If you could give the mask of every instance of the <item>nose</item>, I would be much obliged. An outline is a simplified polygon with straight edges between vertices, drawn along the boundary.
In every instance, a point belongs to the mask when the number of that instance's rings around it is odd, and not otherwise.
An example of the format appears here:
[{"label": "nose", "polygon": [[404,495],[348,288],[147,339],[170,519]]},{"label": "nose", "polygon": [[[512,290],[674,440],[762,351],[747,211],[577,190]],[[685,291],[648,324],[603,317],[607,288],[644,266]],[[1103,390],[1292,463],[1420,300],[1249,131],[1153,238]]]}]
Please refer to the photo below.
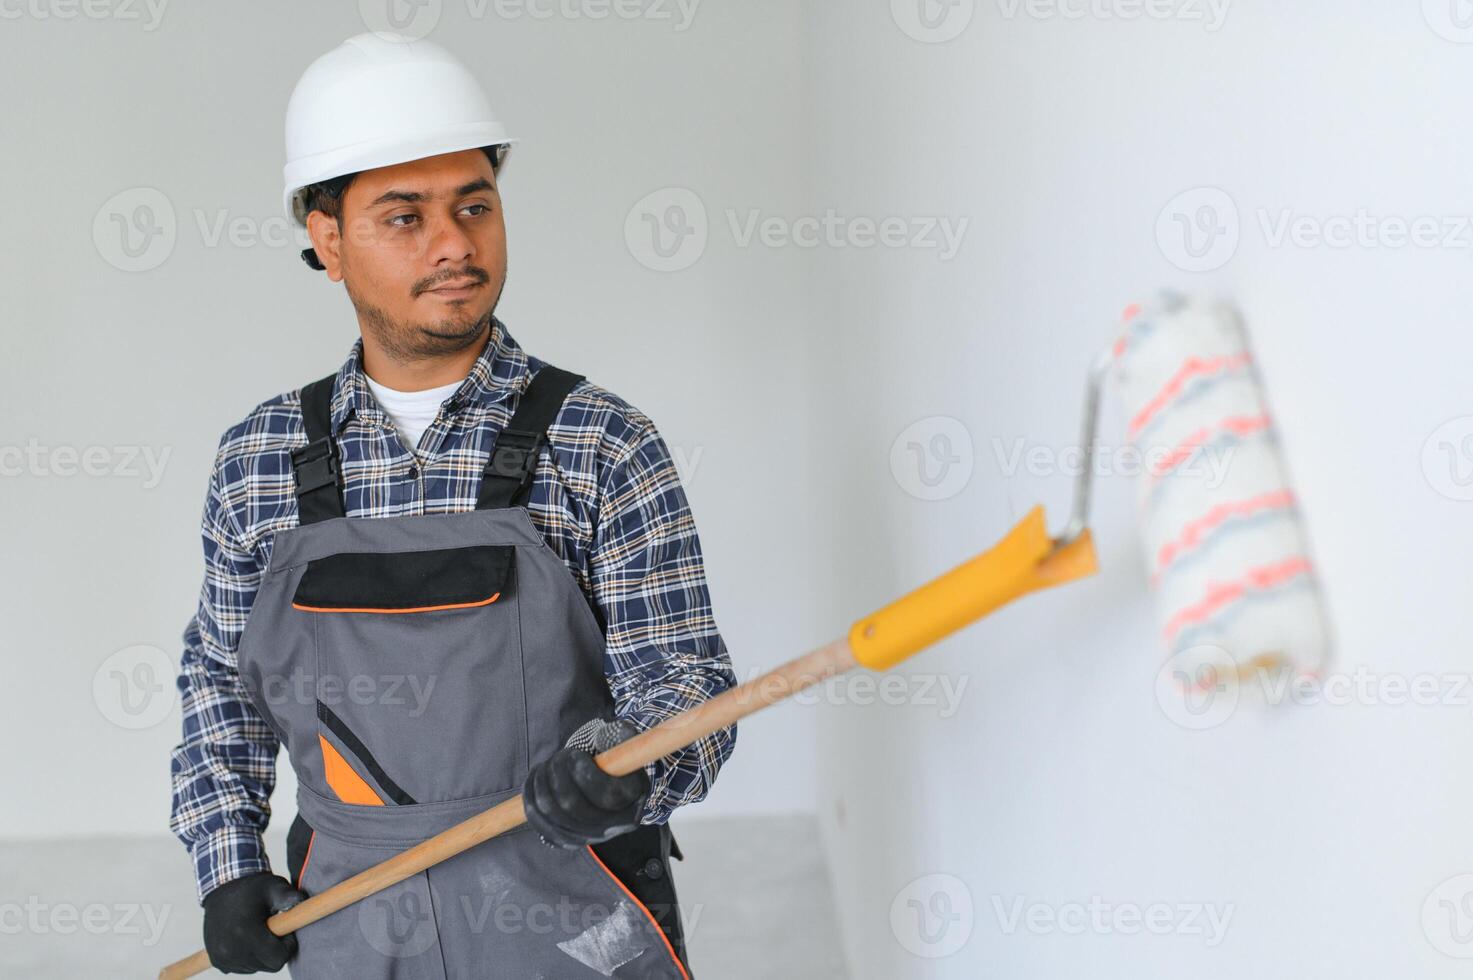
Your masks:
[{"label": "nose", "polygon": [[465,263],[474,257],[475,251],[474,243],[460,223],[451,216],[432,220],[426,242],[426,256],[429,262],[435,266],[448,263],[454,265]]}]

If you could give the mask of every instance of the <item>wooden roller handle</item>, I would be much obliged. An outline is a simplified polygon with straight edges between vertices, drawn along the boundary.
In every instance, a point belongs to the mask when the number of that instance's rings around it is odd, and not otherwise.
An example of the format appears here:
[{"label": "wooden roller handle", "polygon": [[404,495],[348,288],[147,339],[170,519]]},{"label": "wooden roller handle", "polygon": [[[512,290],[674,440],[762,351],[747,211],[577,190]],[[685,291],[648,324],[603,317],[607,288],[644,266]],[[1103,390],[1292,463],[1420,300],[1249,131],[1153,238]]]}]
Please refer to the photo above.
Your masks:
[{"label": "wooden roller handle", "polygon": [[[594,757],[601,768],[615,777],[631,773],[796,693],[861,664],[877,671],[889,668],[954,631],[1027,593],[1077,580],[1098,570],[1092,540],[1087,532],[1061,547],[1048,537],[1043,509],[1037,507],[992,550],[954,569],[854,624],[847,635],[663,722]],[[292,932],[526,822],[521,796],[515,796],[266,920],[268,928],[278,936]],[[211,965],[204,950],[161,970],[160,980],[180,980],[197,975]]]},{"label": "wooden roller handle", "polygon": [[[832,642],[665,721],[594,757],[601,769],[616,776],[629,774],[724,728],[753,713],[856,666],[847,638]],[[272,934],[284,936],[526,822],[522,799],[518,794],[406,850],[307,899],[288,910],[271,916],[266,923]],[[206,950],[201,950],[162,969],[159,980],[180,980],[200,974],[211,966]]]}]

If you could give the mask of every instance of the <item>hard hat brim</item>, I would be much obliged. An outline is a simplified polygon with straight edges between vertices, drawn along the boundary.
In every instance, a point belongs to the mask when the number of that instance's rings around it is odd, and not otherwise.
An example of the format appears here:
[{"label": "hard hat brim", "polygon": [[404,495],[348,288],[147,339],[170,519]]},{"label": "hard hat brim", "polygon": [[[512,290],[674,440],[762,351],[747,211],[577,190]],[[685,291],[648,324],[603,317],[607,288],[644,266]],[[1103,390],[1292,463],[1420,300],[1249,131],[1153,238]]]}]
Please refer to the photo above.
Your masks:
[{"label": "hard hat brim", "polygon": [[502,165],[517,139],[507,135],[505,128],[499,122],[478,122],[421,136],[397,137],[356,144],[290,162],[283,170],[284,182],[283,204],[286,215],[302,228],[306,226],[305,189],[315,183],[367,170],[400,164],[444,154],[494,145],[503,147],[500,156]]}]

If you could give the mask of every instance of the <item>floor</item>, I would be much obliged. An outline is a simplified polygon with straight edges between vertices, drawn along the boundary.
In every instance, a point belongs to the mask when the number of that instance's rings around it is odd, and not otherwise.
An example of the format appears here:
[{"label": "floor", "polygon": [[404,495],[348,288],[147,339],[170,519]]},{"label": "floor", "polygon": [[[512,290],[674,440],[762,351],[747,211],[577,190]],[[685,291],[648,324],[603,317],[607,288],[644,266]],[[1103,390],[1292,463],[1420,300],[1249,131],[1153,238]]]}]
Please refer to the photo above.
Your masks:
[{"label": "floor", "polygon": [[[155,839],[130,838],[0,844],[0,978],[154,978],[161,967],[200,948],[200,917],[183,848],[168,835]],[[676,880],[689,941],[692,976],[701,980],[784,978],[842,980],[846,975],[839,950],[833,898],[815,826],[809,818],[690,819],[672,824],[687,860],[676,864]],[[274,866],[283,867],[284,841],[280,836],[267,836]],[[225,976],[212,970],[202,976]]]}]

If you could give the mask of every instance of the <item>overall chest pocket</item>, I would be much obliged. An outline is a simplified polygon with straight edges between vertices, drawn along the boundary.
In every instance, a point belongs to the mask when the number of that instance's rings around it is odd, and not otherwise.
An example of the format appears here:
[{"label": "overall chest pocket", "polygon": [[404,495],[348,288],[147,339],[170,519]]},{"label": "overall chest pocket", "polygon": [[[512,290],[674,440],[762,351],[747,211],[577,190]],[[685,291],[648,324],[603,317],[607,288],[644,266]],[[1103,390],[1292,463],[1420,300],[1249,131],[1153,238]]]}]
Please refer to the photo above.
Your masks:
[{"label": "overall chest pocket", "polygon": [[313,680],[318,726],[316,745],[304,747],[309,763],[304,770],[319,792],[353,804],[398,805],[439,802],[483,795],[520,786],[526,775],[528,743],[515,545],[478,545],[429,551],[340,553],[311,561],[297,584],[291,603],[295,614],[310,618],[317,663]]},{"label": "overall chest pocket", "polygon": [[292,606],[301,611],[376,614],[410,614],[487,606],[499,600],[514,567],[514,546],[476,546],[418,552],[382,553],[342,553],[311,561],[293,596]]}]

